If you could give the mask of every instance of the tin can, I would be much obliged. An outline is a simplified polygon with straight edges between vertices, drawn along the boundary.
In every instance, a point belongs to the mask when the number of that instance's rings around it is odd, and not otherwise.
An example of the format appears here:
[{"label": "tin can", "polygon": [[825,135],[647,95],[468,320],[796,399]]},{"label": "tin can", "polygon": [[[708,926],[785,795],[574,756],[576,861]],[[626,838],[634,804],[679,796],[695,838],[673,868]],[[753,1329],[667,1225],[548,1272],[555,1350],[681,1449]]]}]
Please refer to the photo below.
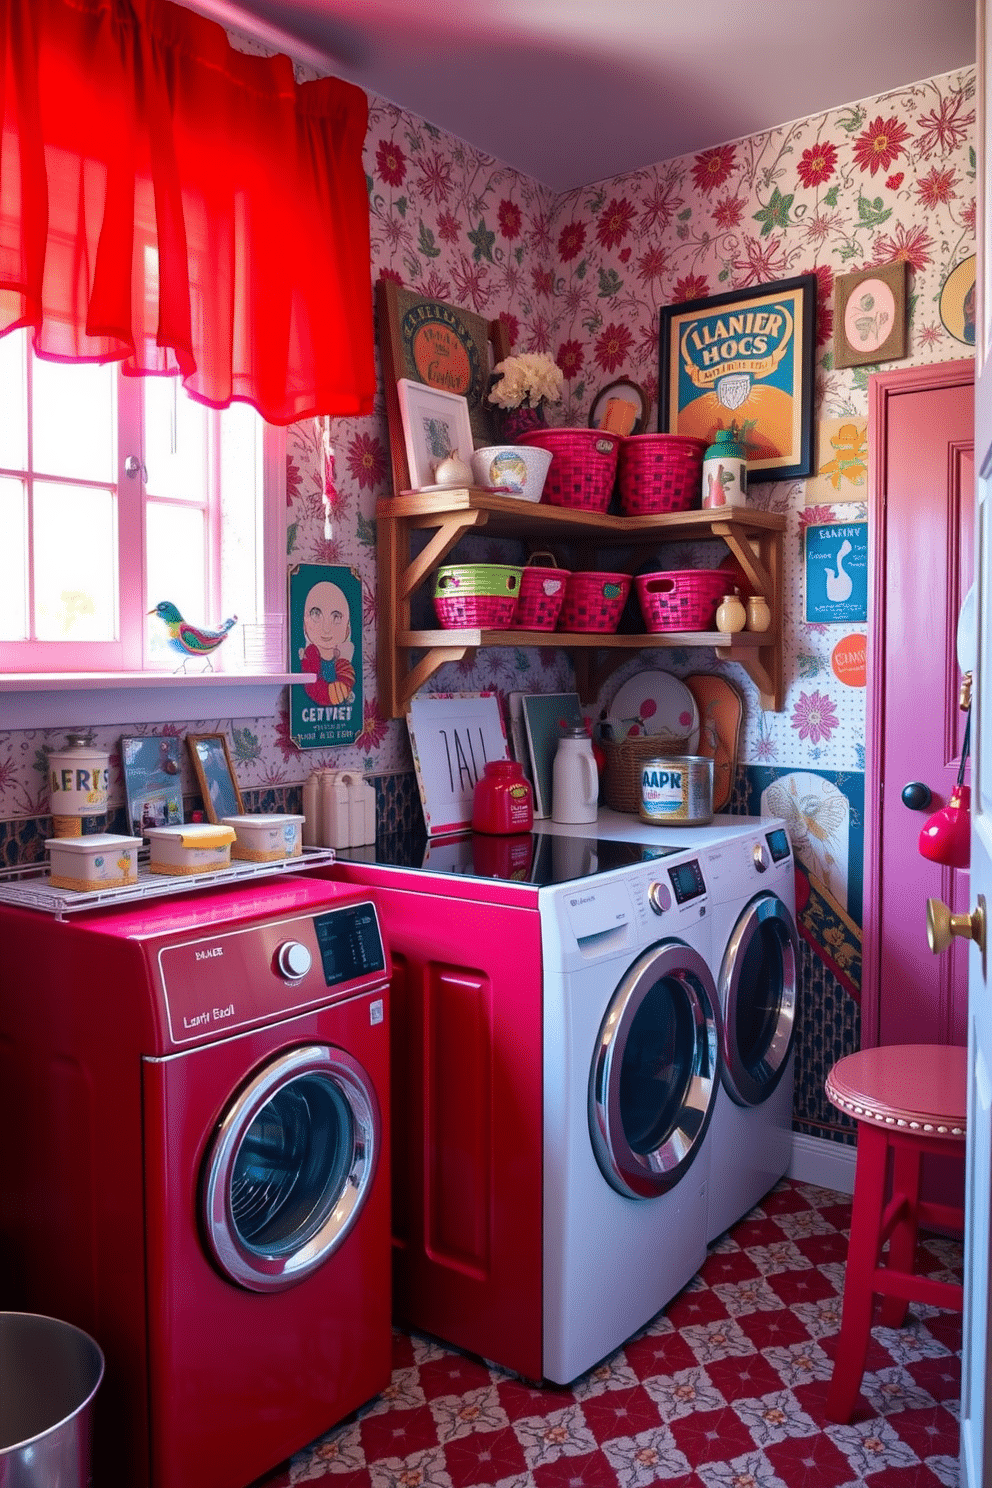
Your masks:
[{"label": "tin can", "polygon": [[52,752],[48,758],[48,781],[54,838],[62,838],[100,834],[106,832],[109,785],[109,755],[93,746],[90,736],[84,733],[69,733],[63,750]]},{"label": "tin can", "polygon": [[641,769],[641,793],[640,818],[654,825],[678,825],[695,826],[710,823],[713,815],[713,759],[701,756],[670,756],[643,761]]}]

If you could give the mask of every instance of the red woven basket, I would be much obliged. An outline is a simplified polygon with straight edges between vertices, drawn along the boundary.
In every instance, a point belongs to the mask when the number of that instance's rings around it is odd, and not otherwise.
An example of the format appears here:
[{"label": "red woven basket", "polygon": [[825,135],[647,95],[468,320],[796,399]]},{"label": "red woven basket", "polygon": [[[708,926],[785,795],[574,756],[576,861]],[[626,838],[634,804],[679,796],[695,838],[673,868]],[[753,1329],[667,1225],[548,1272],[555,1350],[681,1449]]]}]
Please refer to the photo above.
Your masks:
[{"label": "red woven basket", "polygon": [[[535,553],[522,572],[519,597],[511,628],[540,631],[553,631],[560,615],[565,596],[566,583],[570,575],[568,570],[557,567],[552,553]],[[551,567],[535,564],[534,559],[549,558]]]},{"label": "red woven basket", "polygon": [[723,594],[728,592],[728,573],[724,570],[705,570],[700,569],[650,573],[636,577],[637,592],[647,631],[652,633],[675,631],[706,631],[714,628],[716,612]]},{"label": "red woven basket", "polygon": [[625,515],[686,511],[701,506],[703,457],[706,447],[705,440],[671,434],[630,435],[622,440],[618,461],[618,488],[620,511]]},{"label": "red woven basket", "polygon": [[542,494],[542,501],[549,504],[594,512],[606,512],[612,495],[621,440],[618,436],[595,430],[576,428],[533,430],[520,435],[517,442],[549,450],[553,456]]},{"label": "red woven basket", "polygon": [[434,595],[434,605],[441,627],[448,629],[468,628],[505,629],[511,624],[519,596],[521,569],[515,566],[480,564],[450,566],[439,570]]},{"label": "red woven basket", "polygon": [[616,630],[631,587],[631,577],[623,573],[598,572],[571,573],[566,583],[566,591],[558,625],[559,631],[574,632],[612,632]]}]

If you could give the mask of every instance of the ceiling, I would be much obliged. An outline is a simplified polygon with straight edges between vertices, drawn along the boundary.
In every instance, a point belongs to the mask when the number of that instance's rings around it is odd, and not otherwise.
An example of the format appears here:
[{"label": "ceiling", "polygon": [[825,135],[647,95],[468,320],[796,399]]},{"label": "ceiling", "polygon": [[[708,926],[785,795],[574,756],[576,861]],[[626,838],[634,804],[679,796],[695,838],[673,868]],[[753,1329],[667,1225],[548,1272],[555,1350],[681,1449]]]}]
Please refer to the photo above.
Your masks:
[{"label": "ceiling", "polygon": [[336,0],[185,0],[193,8],[318,68],[347,79],[559,191],[610,178],[965,66],[975,61],[975,0],[817,0],[661,0]]}]

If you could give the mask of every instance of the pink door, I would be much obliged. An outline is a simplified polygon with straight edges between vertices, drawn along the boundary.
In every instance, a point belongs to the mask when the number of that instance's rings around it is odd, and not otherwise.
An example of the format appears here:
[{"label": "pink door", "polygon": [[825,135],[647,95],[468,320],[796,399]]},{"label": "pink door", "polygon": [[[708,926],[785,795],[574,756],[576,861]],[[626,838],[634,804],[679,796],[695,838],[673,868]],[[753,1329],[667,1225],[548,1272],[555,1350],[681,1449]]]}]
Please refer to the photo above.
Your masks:
[{"label": "pink door", "polygon": [[[862,1044],[967,1042],[967,944],[956,940],[953,952],[936,960],[929,951],[926,933],[926,900],[940,897],[956,911],[967,908],[968,873],[926,861],[918,851],[919,833],[931,813],[947,803],[958,774],[966,715],[959,708],[960,673],[956,653],[957,619],[973,573],[973,364],[968,360],[873,377],[870,439],[875,473],[872,514],[876,592],[869,651],[871,662],[866,790],[865,975]],[[913,808],[903,802],[904,787],[917,781],[930,790],[931,803]]]}]

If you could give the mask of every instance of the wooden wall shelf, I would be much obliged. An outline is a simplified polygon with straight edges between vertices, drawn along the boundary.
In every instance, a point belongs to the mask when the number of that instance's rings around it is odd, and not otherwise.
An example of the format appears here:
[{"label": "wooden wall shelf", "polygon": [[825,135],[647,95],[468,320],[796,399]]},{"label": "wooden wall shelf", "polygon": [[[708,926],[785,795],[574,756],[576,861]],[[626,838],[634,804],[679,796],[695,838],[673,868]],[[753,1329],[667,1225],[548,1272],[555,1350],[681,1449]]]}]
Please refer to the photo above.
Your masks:
[{"label": "wooden wall shelf", "polygon": [[[521,500],[467,487],[432,493],[405,492],[378,502],[379,702],[388,717],[405,716],[411,696],[445,663],[460,660],[480,646],[545,647],[551,645],[572,653],[578,691],[586,704],[594,701],[605,679],[635,650],[712,648],[720,659],[740,663],[758,687],[764,708],[779,711],[783,704],[782,634],[783,630],[783,552],[784,516],[755,510],[701,511],[633,517],[602,515]],[[608,553],[611,549],[721,538],[741,566],[754,591],[765,595],[773,613],[768,632],[729,635],[713,632],[615,634],[411,628],[410,598],[427,583],[462,537],[479,532],[533,544],[580,546],[585,553]],[[412,533],[428,530],[432,534],[419,552],[413,552]]]}]

